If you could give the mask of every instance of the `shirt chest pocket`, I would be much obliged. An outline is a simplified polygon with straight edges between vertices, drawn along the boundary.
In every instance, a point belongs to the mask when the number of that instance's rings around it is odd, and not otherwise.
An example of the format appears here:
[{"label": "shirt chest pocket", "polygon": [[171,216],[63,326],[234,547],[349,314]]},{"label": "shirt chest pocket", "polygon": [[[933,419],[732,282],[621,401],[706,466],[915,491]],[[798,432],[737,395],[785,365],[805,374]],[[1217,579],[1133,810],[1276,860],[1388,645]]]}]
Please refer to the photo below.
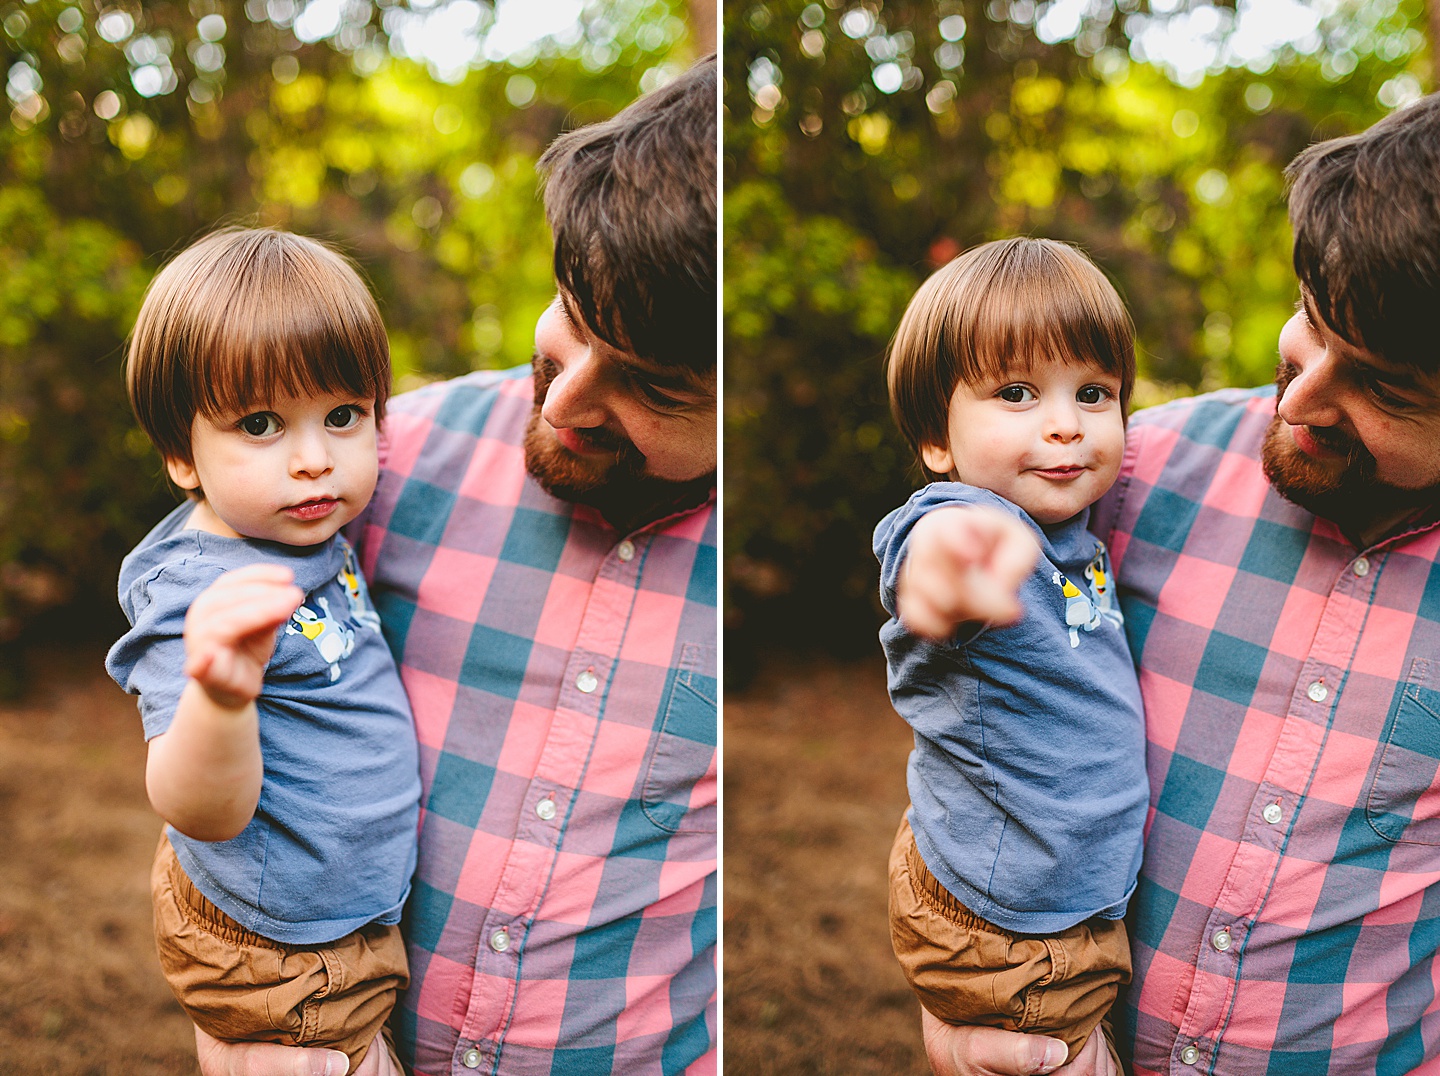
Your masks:
[{"label": "shirt chest pocket", "polygon": [[1436,782],[1440,766],[1440,691],[1426,685],[1430,662],[1416,658],[1382,731],[1382,747],[1365,804],[1368,824],[1388,842],[1440,845],[1440,782]]},{"label": "shirt chest pocket", "polygon": [[715,647],[685,643],[662,709],[645,768],[641,797],[643,812],[653,824],[669,833],[715,833],[717,826],[716,732],[718,716]]}]

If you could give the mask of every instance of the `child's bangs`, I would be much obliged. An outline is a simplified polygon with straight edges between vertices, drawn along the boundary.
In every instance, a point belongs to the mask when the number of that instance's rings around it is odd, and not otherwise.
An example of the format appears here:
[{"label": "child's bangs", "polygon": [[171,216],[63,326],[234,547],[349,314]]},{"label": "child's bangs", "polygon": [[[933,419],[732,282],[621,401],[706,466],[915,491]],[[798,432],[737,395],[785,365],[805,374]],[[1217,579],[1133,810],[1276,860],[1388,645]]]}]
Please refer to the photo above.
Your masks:
[{"label": "child's bangs", "polygon": [[196,410],[210,417],[262,410],[277,398],[340,395],[380,399],[378,371],[368,370],[354,347],[323,326],[298,326],[292,310],[266,324],[249,324],[244,332],[221,334],[197,352],[191,372]]},{"label": "child's bangs", "polygon": [[248,274],[236,274],[229,279],[246,282],[202,306],[211,315],[201,319],[191,353],[190,381],[197,410],[211,416],[258,411],[280,396],[336,395],[375,399],[378,418],[388,395],[390,378],[388,344],[372,299],[351,269],[336,257],[337,266],[328,265],[311,250],[291,246],[284,251],[255,252]]},{"label": "child's bangs", "polygon": [[970,381],[995,380],[1024,375],[1035,362],[1050,360],[1089,365],[1120,378],[1127,400],[1133,379],[1133,329],[1127,312],[1107,280],[1087,262],[1071,265],[1071,256],[1078,262],[1082,257],[1056,245],[1036,246],[1011,252],[1027,256],[1009,258],[996,267],[995,276],[977,297],[976,307],[966,324],[968,338],[956,348],[963,378]]}]

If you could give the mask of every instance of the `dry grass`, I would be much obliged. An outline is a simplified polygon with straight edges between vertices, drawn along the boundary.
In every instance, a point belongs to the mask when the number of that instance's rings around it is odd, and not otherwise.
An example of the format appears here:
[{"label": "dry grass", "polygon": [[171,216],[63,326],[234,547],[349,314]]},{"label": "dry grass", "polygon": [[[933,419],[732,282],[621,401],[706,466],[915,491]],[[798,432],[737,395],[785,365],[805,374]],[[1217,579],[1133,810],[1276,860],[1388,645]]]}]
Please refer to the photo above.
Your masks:
[{"label": "dry grass", "polygon": [[52,651],[36,659],[34,683],[18,703],[0,704],[0,1074],[84,1076],[166,1076],[196,1072],[193,1032],[161,977],[151,935],[148,868],[162,824],[148,807],[143,787],[144,743],[134,703],[103,674],[103,650],[88,646],[73,652]]},{"label": "dry grass", "polygon": [[853,665],[818,664],[763,677],[746,692],[726,696],[724,716],[724,1068],[729,1074],[928,1074],[919,1032],[919,1008],[890,951],[886,913],[886,858],[906,800],[904,768],[911,741],[909,729],[891,709],[884,685],[884,664],[877,652],[874,660]]}]

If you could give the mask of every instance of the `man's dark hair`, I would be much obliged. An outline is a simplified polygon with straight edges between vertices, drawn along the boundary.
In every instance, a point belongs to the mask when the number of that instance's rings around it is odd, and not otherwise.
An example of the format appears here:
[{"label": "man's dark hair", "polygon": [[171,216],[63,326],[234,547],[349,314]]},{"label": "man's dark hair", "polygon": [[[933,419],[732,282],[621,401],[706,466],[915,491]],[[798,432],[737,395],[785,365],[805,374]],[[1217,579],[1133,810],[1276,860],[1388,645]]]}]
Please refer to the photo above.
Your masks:
[{"label": "man's dark hair", "polygon": [[569,297],[588,327],[611,346],[641,358],[708,376],[716,367],[717,231],[717,75],[715,58],[711,55],[669,83],[632,103],[610,120],[576,129],[557,137],[540,160],[547,216],[554,236],[554,271],[558,287]]},{"label": "man's dark hair", "polygon": [[1291,183],[1289,213],[1294,233],[1294,268],[1321,319],[1345,340],[1388,361],[1415,367],[1430,375],[1440,371],[1440,350],[1434,328],[1440,312],[1440,94],[1433,94],[1384,118],[1363,133],[1311,145],[1285,171]]}]

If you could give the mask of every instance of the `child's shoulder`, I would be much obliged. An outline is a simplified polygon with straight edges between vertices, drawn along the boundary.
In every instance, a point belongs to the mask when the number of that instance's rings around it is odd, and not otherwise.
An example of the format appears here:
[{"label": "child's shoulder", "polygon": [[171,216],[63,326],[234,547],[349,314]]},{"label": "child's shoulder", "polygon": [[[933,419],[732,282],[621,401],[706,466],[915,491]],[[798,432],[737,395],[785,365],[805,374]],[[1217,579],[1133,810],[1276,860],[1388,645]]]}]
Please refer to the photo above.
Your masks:
[{"label": "child's shoulder", "polygon": [[997,508],[1028,521],[1028,514],[1004,497],[988,489],[952,481],[933,481],[913,492],[902,508],[913,511],[924,512],[940,507],[965,506]]},{"label": "child's shoulder", "polygon": [[348,543],[340,534],[314,547],[294,547],[273,543],[221,536],[186,526],[193,505],[186,502],[170,513],[123,559],[119,577],[119,593],[123,605],[142,606],[165,594],[168,600],[182,602],[230,570],[264,562],[281,564],[293,570],[296,584],[307,593],[337,577],[345,566]]}]

